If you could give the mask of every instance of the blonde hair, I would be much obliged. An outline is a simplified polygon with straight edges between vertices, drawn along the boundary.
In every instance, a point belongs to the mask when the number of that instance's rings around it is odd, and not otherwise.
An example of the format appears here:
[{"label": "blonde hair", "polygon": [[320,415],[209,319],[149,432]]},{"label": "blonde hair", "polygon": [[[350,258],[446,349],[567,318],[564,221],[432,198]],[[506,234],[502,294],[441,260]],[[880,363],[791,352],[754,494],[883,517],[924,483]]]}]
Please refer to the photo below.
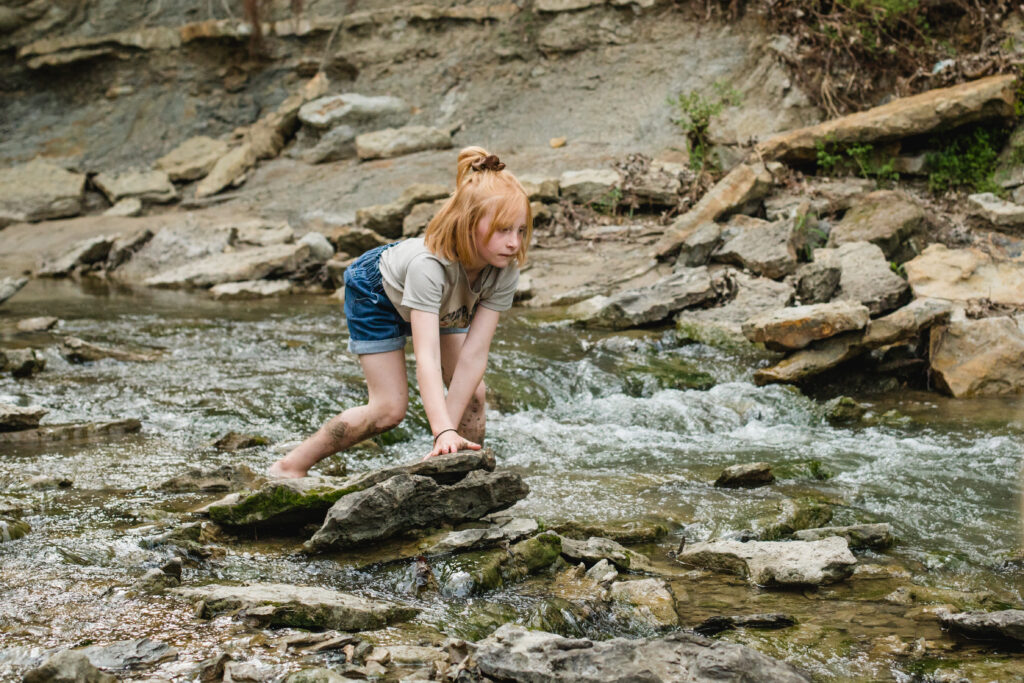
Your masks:
[{"label": "blonde hair", "polygon": [[[476,230],[480,220],[491,214],[492,219],[485,239],[489,239],[497,229],[514,226],[513,222],[525,206],[526,228],[516,259],[520,266],[525,265],[527,250],[532,234],[533,221],[528,196],[522,185],[511,173],[495,168],[496,164],[503,168],[495,156],[492,163],[480,165],[491,156],[484,148],[474,146],[461,149],[458,159],[455,191],[426,227],[424,239],[426,247],[435,254],[447,259],[460,261],[464,266],[471,266],[477,255]],[[480,170],[474,169],[475,163]]]}]

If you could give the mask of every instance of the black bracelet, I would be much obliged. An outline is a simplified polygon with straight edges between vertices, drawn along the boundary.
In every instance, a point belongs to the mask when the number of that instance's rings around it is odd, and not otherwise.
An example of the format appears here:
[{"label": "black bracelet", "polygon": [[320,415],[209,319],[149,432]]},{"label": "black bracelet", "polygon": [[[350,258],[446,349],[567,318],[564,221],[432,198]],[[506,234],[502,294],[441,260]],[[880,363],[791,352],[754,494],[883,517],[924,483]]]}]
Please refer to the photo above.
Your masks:
[{"label": "black bracelet", "polygon": [[443,434],[450,431],[454,431],[457,432],[457,428],[449,428],[444,430],[443,430],[436,435],[435,434],[433,442],[436,446],[436,443],[439,437]]}]

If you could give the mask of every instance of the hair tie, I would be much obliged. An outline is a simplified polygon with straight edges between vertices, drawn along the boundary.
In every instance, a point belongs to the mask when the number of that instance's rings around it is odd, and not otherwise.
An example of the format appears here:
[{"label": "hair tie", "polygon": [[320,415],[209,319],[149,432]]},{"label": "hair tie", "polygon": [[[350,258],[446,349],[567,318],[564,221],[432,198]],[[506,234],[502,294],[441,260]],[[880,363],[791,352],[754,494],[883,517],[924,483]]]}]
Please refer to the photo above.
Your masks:
[{"label": "hair tie", "polygon": [[479,172],[486,171],[500,171],[505,168],[505,164],[500,161],[497,155],[489,155],[472,163],[470,167]]}]

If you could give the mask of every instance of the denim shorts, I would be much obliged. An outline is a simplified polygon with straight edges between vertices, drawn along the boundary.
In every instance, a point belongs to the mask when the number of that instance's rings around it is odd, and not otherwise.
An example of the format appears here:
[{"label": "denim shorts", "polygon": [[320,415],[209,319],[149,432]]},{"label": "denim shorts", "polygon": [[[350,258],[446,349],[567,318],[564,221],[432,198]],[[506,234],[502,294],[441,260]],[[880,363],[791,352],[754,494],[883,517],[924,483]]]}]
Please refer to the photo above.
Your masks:
[{"label": "denim shorts", "polygon": [[[372,249],[363,254],[344,271],[345,292],[344,311],[349,332],[348,351],[360,355],[389,352],[404,349],[407,338],[412,336],[411,325],[402,319],[385,292],[379,264],[381,254],[397,242]],[[469,328],[440,328],[440,334],[461,334],[467,332]]]}]

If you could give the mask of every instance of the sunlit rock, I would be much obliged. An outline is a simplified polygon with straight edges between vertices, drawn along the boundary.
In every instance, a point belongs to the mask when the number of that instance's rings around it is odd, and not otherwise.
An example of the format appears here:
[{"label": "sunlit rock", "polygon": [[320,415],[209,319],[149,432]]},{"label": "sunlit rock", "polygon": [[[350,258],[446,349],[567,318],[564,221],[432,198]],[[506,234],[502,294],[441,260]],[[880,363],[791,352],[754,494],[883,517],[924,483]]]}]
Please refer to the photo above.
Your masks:
[{"label": "sunlit rock", "polygon": [[210,288],[210,295],[216,300],[232,301],[237,300],[247,300],[269,298],[288,295],[294,290],[294,284],[288,280],[253,280],[248,281],[223,283]]},{"label": "sunlit rock", "polygon": [[251,487],[253,483],[260,479],[250,468],[243,464],[226,464],[212,469],[192,468],[184,474],[173,477],[161,483],[157,488],[163,490],[179,492],[190,491],[202,491],[209,492],[239,490]]},{"label": "sunlit rock", "polygon": [[73,173],[46,161],[37,159],[26,164],[0,170],[0,228],[13,223],[25,221],[32,222],[77,215],[81,210],[86,179],[85,174]]},{"label": "sunlit rock", "polygon": [[570,314],[576,315],[579,322],[587,327],[621,329],[662,322],[680,310],[712,301],[720,295],[722,287],[721,279],[710,272],[707,267],[701,266],[673,273],[649,286],[620,292],[608,297],[594,297],[591,308],[585,306],[586,302],[574,305],[570,310]]},{"label": "sunlit rock", "polygon": [[26,673],[22,679],[24,683],[115,683],[116,678],[101,671],[93,665],[82,650],[65,650],[52,656],[41,666]]},{"label": "sunlit rock", "polygon": [[755,584],[765,586],[818,585],[837,582],[850,576],[856,563],[856,559],[849,550],[845,538],[834,536],[818,541],[752,541],[744,543],[733,541],[714,541],[697,543],[686,547],[676,558],[681,563],[748,577]]},{"label": "sunlit rock", "polygon": [[166,172],[171,181],[181,182],[196,180],[207,175],[219,159],[226,154],[229,148],[227,142],[204,136],[198,136],[187,139],[173,150],[156,161],[155,167]]},{"label": "sunlit rock", "polygon": [[101,172],[92,179],[97,188],[105,194],[110,202],[114,204],[125,198],[135,197],[145,202],[165,203],[177,199],[177,191],[165,172],[157,170],[153,171],[142,171],[132,170],[115,173]]},{"label": "sunlit rock", "polygon": [[623,571],[647,571],[652,569],[649,559],[645,556],[630,550],[609,539],[596,537],[592,537],[584,541],[579,541],[566,538],[562,538],[561,554],[571,562],[583,562],[591,566],[601,560],[607,560]]},{"label": "sunlit rock", "polygon": [[143,284],[154,287],[175,288],[195,288],[210,287],[221,283],[249,281],[283,276],[294,274],[314,259],[309,244],[295,243],[274,245],[212,255],[147,278]]},{"label": "sunlit rock", "polygon": [[42,332],[50,330],[60,322],[58,318],[51,316],[40,316],[38,317],[26,318],[19,321],[17,325],[18,332]]},{"label": "sunlit rock", "polygon": [[389,602],[367,599],[350,594],[318,587],[281,584],[253,584],[246,586],[216,586],[192,587],[175,589],[170,592],[202,604],[202,618],[208,618],[226,612],[232,612],[243,618],[249,618],[266,626],[357,631],[379,629],[393,623],[410,619],[418,610]]},{"label": "sunlit rock", "polygon": [[739,266],[759,275],[773,279],[779,279],[795,271],[797,266],[796,252],[793,245],[795,222],[792,218],[771,222],[743,215],[736,215],[722,228],[721,243],[712,254],[712,260]]},{"label": "sunlit rock", "polygon": [[163,351],[139,352],[93,344],[76,337],[68,336],[59,344],[58,351],[68,362],[78,364],[102,360],[107,358],[127,362],[153,362],[163,356]]},{"label": "sunlit rock", "polygon": [[925,211],[902,192],[883,190],[869,194],[858,200],[829,232],[828,247],[835,247],[848,242],[869,242],[879,247],[888,260],[902,263],[916,256],[924,248],[923,235],[927,218]]},{"label": "sunlit rock", "polygon": [[621,186],[622,179],[617,171],[610,169],[585,169],[574,171],[567,171],[562,174],[559,180],[559,184],[561,196],[582,204],[594,202],[599,202],[612,194],[614,190]]},{"label": "sunlit rock", "polygon": [[163,642],[157,641],[145,637],[140,639],[119,641],[101,646],[90,646],[81,651],[93,665],[101,669],[117,671],[152,665],[178,658],[178,649]]},{"label": "sunlit rock", "polygon": [[419,125],[411,125],[400,128],[388,128],[358,135],[355,139],[357,155],[362,160],[399,157],[421,151],[451,148],[452,144],[450,131]]},{"label": "sunlit rock", "polygon": [[540,631],[529,631],[518,625],[506,624],[478,644],[474,658],[481,673],[496,680],[561,681],[575,683],[603,683],[610,680],[641,680],[653,683],[686,680],[741,680],[751,682],[793,683],[810,681],[810,678],[789,664],[773,659],[747,647],[681,632],[656,639],[641,640],[618,638],[602,641],[568,638]]},{"label": "sunlit rock", "polygon": [[945,324],[932,327],[929,354],[932,377],[938,386],[954,397],[1014,395],[1024,392],[1024,314],[971,319],[959,311]]},{"label": "sunlit rock", "polygon": [[633,621],[645,624],[655,628],[665,628],[679,625],[679,619],[675,606],[675,599],[670,586],[661,578],[649,578],[640,580],[618,582],[611,584],[609,592],[612,601],[620,604],[620,612],[624,613]]},{"label": "sunlit rock", "polygon": [[24,407],[0,402],[0,432],[19,431],[38,427],[40,420],[50,411],[38,406],[32,406]]},{"label": "sunlit rock", "polygon": [[763,343],[769,349],[783,351],[803,348],[813,341],[830,337],[845,332],[863,329],[869,322],[869,312],[867,307],[851,301],[835,301],[837,302],[783,308],[767,311],[751,318],[743,324],[743,333],[750,342]]},{"label": "sunlit rock", "polygon": [[21,538],[31,531],[31,527],[28,523],[21,520],[7,517],[0,517],[0,542],[7,542]]},{"label": "sunlit rock", "polygon": [[718,487],[735,488],[754,488],[772,483],[775,479],[770,463],[762,462],[733,465],[726,468],[713,484]]},{"label": "sunlit rock", "polygon": [[411,112],[409,105],[399,98],[391,96],[367,96],[356,93],[345,93],[316,99],[304,104],[298,112],[299,119],[303,124],[319,130],[325,130],[342,125],[357,127],[361,130],[366,130],[368,126],[375,128],[382,128],[402,125],[409,119]]},{"label": "sunlit rock", "polygon": [[141,422],[133,418],[128,419],[103,422],[45,425],[34,429],[30,429],[13,432],[0,432],[0,444],[9,443],[43,443],[73,440],[87,440],[102,439],[141,431]]},{"label": "sunlit rock", "polygon": [[971,638],[978,638],[988,640],[1000,640],[1024,642],[1024,610],[1014,609],[990,612],[943,613],[939,615],[944,626]]},{"label": "sunlit rock", "polygon": [[1017,261],[998,260],[976,249],[949,249],[944,245],[936,243],[928,246],[920,255],[904,264],[908,281],[916,297],[931,297],[953,301],[966,302],[973,299],[984,299],[996,304],[1024,306],[1024,263]]},{"label": "sunlit rock", "polygon": [[682,311],[675,318],[677,332],[681,338],[695,341],[712,346],[749,348],[749,342],[742,332],[742,324],[752,317],[766,310],[778,309],[789,305],[793,298],[793,286],[787,282],[778,282],[767,278],[751,276],[741,271],[729,269],[726,273],[731,289],[735,289],[735,295],[723,305],[709,308],[693,308]]}]

